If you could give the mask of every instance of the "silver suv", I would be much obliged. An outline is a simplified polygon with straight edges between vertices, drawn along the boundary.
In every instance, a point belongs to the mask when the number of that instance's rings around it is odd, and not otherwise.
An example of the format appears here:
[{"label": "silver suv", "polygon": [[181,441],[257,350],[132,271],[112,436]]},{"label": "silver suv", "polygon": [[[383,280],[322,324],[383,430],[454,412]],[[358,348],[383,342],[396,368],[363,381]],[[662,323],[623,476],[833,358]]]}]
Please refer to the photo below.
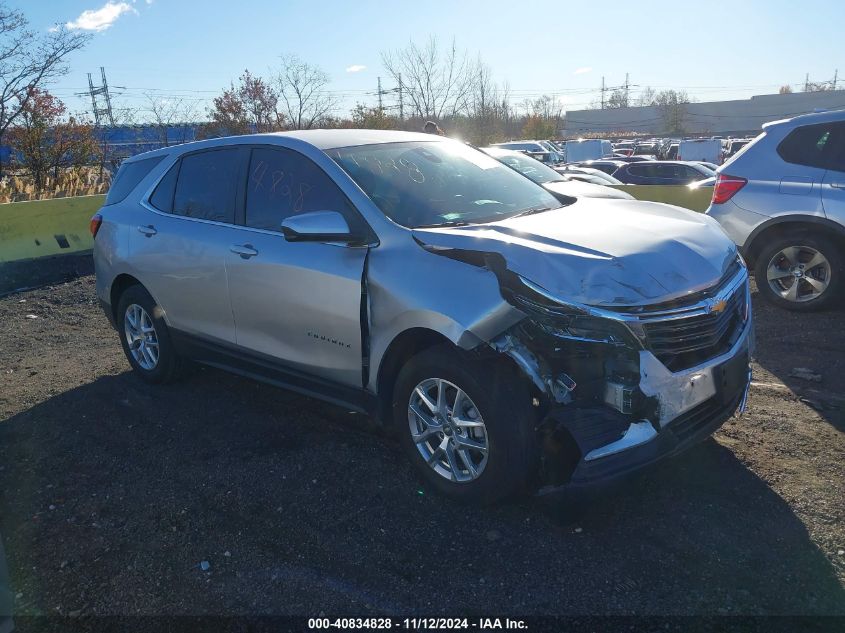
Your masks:
[{"label": "silver suv", "polygon": [[490,501],[521,490],[585,484],[619,477],[705,438],[745,403],[752,336],[747,271],[730,239],[708,217],[657,203],[555,196],[485,153],[441,137],[411,133],[352,130],[317,130],[220,139],[167,148],[132,158],[122,165],[104,206],[92,220],[98,298],[118,332],[131,367],[144,380],[157,384],[174,378],[187,360],[197,361],[325,399],[368,414],[394,429],[413,464],[434,488],[463,500]]},{"label": "silver suv", "polygon": [[712,202],[707,213],[718,221],[738,246],[754,271],[761,297],[786,309],[801,311],[825,308],[843,295],[845,272],[845,110],[804,115],[763,125],[763,133],[719,169]]}]

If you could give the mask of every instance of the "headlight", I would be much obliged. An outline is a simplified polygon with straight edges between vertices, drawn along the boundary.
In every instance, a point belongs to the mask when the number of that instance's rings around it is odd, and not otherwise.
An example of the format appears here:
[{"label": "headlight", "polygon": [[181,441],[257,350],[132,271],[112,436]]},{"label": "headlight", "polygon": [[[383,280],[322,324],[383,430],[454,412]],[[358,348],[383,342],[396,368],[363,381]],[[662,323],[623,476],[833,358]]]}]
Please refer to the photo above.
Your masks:
[{"label": "headlight", "polygon": [[552,319],[544,319],[537,323],[539,327],[552,336],[578,341],[619,345],[630,345],[634,337],[624,324],[605,318],[582,315],[571,315],[569,316],[557,316]]}]

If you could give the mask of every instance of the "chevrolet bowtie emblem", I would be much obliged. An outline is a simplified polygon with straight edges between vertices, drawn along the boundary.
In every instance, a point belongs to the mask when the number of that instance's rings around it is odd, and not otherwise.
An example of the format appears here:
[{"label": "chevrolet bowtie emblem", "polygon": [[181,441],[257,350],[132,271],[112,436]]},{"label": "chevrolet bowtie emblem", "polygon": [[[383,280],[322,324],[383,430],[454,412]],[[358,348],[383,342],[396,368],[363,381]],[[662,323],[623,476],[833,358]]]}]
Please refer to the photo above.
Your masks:
[{"label": "chevrolet bowtie emblem", "polygon": [[723,299],[715,301],[710,304],[710,313],[721,313],[726,309],[727,305],[727,301]]}]

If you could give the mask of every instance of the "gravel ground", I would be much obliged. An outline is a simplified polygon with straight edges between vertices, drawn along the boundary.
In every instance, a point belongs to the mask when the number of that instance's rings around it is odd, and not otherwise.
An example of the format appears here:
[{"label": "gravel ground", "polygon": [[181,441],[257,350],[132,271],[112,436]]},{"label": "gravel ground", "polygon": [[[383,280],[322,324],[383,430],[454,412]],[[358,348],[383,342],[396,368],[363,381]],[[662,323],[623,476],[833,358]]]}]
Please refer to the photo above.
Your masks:
[{"label": "gravel ground", "polygon": [[[422,488],[392,440],[377,432],[363,416],[210,369],[200,370],[175,386],[149,387],[132,376],[114,333],[96,306],[92,276],[0,299],[0,525],[19,614],[446,614],[845,614],[845,334],[842,311],[798,317],[760,305],[755,296],[758,359],[748,415],[728,422],[714,438],[575,511],[556,500],[529,499],[484,509],[460,507]],[[795,367],[806,367],[823,376],[818,383],[788,376]]]}]

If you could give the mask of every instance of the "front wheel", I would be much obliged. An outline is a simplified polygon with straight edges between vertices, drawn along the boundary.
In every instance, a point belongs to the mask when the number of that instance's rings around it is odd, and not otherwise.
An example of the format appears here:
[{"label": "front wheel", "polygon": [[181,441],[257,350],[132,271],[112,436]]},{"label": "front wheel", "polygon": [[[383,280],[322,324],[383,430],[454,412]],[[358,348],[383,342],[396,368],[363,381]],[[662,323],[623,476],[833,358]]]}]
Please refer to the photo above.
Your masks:
[{"label": "front wheel", "polygon": [[773,304],[792,311],[813,311],[828,307],[840,294],[845,264],[840,250],[833,241],[821,235],[798,235],[779,238],[766,245],[759,253],[755,265],[755,276],[759,293],[764,299]]},{"label": "front wheel", "polygon": [[393,421],[404,449],[415,468],[430,485],[445,495],[467,502],[489,503],[513,494],[526,486],[535,470],[536,452],[533,429],[534,414],[529,391],[523,380],[505,362],[484,363],[445,345],[425,350],[411,359],[400,371],[394,390]]}]

